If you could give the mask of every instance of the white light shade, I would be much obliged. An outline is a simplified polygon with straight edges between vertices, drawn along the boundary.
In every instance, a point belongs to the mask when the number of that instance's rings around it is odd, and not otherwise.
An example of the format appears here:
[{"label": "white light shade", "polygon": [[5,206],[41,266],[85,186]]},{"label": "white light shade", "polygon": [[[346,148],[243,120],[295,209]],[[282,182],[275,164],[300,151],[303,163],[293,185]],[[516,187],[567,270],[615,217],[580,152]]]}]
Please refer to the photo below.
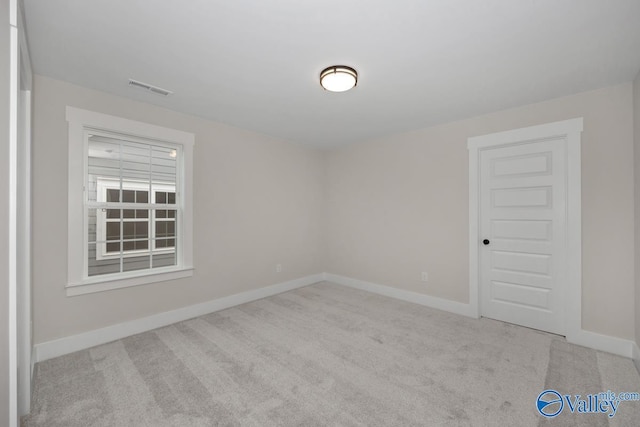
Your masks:
[{"label": "white light shade", "polygon": [[356,86],[358,76],[356,70],[350,67],[344,66],[331,66],[322,71],[320,75],[320,83],[324,89],[334,92],[344,92]]}]

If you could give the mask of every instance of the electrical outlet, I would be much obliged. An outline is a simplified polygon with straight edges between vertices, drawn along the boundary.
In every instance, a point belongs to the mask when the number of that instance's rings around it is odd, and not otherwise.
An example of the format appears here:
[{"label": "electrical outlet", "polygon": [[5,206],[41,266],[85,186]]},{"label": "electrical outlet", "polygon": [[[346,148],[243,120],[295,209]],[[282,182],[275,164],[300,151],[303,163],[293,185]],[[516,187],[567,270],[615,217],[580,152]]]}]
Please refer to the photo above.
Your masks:
[{"label": "electrical outlet", "polygon": [[281,264],[277,264],[275,268],[276,273],[278,273],[282,272],[282,266]]},{"label": "electrical outlet", "polygon": [[426,272],[422,272],[421,275],[421,281],[426,282],[428,281],[428,273]]}]

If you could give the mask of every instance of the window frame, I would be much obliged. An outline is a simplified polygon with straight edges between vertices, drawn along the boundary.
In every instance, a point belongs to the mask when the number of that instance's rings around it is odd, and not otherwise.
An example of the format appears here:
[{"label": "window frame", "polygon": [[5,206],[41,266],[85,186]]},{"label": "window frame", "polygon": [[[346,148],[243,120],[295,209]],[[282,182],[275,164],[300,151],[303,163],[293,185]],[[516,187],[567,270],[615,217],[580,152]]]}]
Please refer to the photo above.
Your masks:
[{"label": "window frame", "polygon": [[[68,276],[65,288],[68,296],[78,295],[152,283],[193,276],[193,225],[192,221],[193,191],[193,148],[195,141],[194,134],[137,121],[67,106],[66,117],[68,123],[69,137],[68,153],[69,157],[68,188]],[[88,230],[86,200],[87,202],[88,134],[105,134],[118,136],[132,141],[143,140],[148,143],[170,146],[180,151],[176,187],[176,206],[181,213],[177,219],[175,228],[177,237],[176,265],[148,269],[92,276],[88,276]]]}]

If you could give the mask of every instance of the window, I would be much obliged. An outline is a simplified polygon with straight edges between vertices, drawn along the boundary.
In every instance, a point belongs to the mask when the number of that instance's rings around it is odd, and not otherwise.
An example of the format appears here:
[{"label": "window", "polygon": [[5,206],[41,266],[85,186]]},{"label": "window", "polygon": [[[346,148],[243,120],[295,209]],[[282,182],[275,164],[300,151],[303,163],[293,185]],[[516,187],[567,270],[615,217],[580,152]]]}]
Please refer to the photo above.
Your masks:
[{"label": "window", "polygon": [[[97,201],[99,205],[106,203],[110,208],[97,208],[96,217],[96,260],[114,259],[121,256],[126,257],[149,255],[152,251],[155,255],[166,254],[175,252],[176,238],[176,195],[175,184],[169,183],[164,184],[125,180],[121,181],[102,177],[97,177]],[[121,209],[121,203],[134,203],[145,209]],[[158,206],[171,205],[172,209],[159,209]],[[152,205],[157,205],[155,209],[146,209],[148,203]],[[148,200],[150,191],[152,200]],[[161,258],[156,255],[156,261]]]},{"label": "window", "polygon": [[87,111],[66,107],[69,124],[69,277],[66,294],[74,295],[184,277],[192,274],[191,255],[192,228],[191,223],[191,174],[193,135],[178,131]]}]

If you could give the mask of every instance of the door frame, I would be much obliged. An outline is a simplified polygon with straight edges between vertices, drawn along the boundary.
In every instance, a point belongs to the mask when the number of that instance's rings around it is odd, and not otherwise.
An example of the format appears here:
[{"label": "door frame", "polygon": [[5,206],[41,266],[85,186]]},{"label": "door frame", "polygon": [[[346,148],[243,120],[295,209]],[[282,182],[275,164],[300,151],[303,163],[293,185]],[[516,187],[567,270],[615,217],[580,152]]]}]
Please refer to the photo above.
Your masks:
[{"label": "door frame", "polygon": [[21,8],[22,2],[18,0],[10,0],[9,5],[10,60],[9,139],[9,306],[9,427],[19,427],[20,417],[30,412],[34,358],[32,350],[31,273],[31,144],[32,72],[27,40],[24,28],[24,16]]},{"label": "door frame", "polygon": [[575,341],[582,330],[582,305],[581,220],[581,133],[583,129],[583,117],[566,120],[468,138],[467,147],[469,151],[469,302],[472,316],[480,318],[479,294],[480,290],[480,279],[479,250],[481,240],[479,223],[480,217],[479,201],[480,187],[480,151],[532,142],[541,139],[552,138],[561,138],[566,142],[566,188],[567,192],[566,227],[567,236],[566,249],[566,273],[567,281],[564,300],[566,309],[564,330],[569,341]]}]

